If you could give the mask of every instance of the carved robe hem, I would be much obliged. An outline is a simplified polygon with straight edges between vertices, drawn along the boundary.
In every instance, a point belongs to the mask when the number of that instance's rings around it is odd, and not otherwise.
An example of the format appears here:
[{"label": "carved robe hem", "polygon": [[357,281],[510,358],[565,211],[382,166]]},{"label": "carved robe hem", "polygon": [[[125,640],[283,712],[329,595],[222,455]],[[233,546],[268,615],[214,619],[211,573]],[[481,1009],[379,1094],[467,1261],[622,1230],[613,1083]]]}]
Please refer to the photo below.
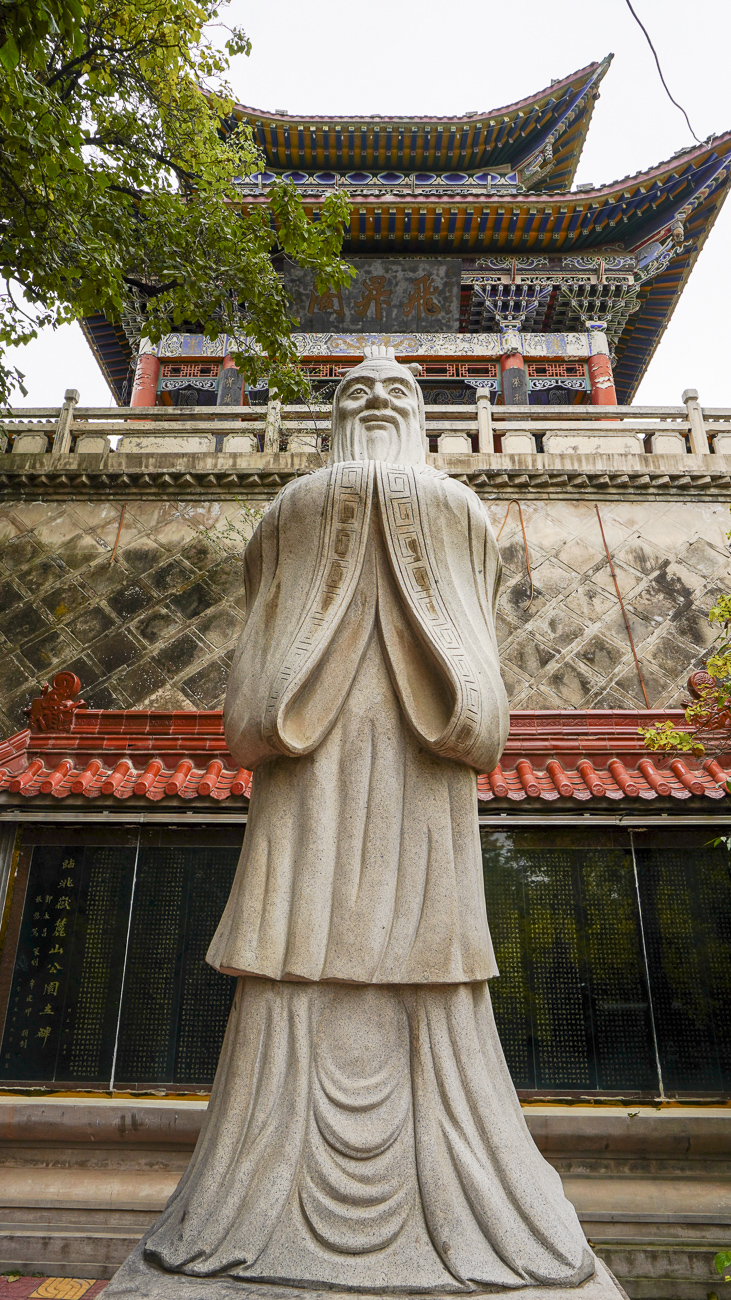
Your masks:
[{"label": "carved robe hem", "polygon": [[[388,1293],[463,1294],[484,1288],[576,1287],[594,1273],[594,1259],[556,1172],[543,1159],[530,1137],[500,1048],[486,984],[431,987],[350,988],[284,983],[254,978],[239,982],[208,1112],[193,1159],[160,1220],[146,1237],[140,1267],[197,1279],[230,1277],[243,1281]],[[121,1269],[112,1291],[121,1294],[132,1261]]]}]

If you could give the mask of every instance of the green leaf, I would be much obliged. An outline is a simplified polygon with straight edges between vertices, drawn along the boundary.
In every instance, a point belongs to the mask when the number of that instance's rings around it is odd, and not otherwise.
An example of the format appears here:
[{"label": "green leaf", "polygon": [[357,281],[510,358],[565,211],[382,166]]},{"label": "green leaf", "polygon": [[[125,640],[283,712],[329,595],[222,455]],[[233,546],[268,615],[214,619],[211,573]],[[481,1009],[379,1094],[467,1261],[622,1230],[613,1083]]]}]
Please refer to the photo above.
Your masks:
[{"label": "green leaf", "polygon": [[8,73],[12,72],[18,65],[20,57],[18,48],[12,34],[9,34],[4,44],[0,49],[0,62]]},{"label": "green leaf", "polygon": [[[731,1268],[731,1251],[719,1251],[714,1258],[714,1265],[718,1273],[722,1275]],[[730,1281],[731,1277],[724,1276],[724,1281]]]}]

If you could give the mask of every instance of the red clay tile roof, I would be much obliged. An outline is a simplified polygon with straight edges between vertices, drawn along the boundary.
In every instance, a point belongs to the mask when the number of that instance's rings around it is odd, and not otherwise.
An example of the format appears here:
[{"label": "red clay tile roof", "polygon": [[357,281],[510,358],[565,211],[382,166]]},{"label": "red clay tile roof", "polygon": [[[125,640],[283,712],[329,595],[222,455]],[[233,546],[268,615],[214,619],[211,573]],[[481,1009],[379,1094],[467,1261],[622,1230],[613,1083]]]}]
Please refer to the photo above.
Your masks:
[{"label": "red clay tile roof", "polygon": [[[251,774],[236,764],[227,751],[221,712],[168,712],[92,710],[75,699],[81,687],[72,674],[58,674],[51,688],[31,706],[31,727],[0,743],[0,805],[21,805],[27,799],[118,800],[247,800],[251,790]],[[652,755],[646,752],[637,728],[668,719],[681,725],[682,711],[515,711],[502,761],[491,774],[478,777],[478,797],[483,804],[498,801],[551,803],[564,798],[578,801],[653,801],[659,798],[686,800],[694,796],[720,800],[728,794],[726,783],[731,777],[731,753],[703,760]]]}]

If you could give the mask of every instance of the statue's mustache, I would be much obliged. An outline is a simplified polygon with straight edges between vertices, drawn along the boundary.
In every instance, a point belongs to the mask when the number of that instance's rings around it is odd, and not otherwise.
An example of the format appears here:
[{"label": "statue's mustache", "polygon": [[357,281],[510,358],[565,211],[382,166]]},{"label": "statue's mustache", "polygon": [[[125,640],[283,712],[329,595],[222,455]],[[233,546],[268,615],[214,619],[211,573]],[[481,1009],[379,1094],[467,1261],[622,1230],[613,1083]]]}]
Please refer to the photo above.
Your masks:
[{"label": "statue's mustache", "polygon": [[396,429],[400,429],[402,421],[400,417],[390,409],[378,409],[370,408],[357,414],[356,420],[363,423],[370,422],[391,423]]}]

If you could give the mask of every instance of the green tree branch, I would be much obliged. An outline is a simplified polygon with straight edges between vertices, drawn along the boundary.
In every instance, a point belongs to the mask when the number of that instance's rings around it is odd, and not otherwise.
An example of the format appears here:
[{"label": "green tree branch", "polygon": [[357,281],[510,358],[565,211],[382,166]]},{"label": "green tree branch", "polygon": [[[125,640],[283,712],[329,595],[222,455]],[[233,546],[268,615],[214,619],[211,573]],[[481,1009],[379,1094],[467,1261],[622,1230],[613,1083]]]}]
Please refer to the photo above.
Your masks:
[{"label": "green tree branch", "polygon": [[294,186],[282,180],[270,189],[268,203],[242,205],[238,181],[264,165],[249,127],[233,120],[233,99],[225,79],[230,56],[251,49],[245,33],[233,27],[220,50],[210,37],[220,12],[215,0],[100,0],[0,0],[0,272],[7,285],[19,285],[31,318],[10,289],[0,294],[0,403],[6,403],[19,373],[1,362],[5,347],[29,342],[40,330],[99,312],[112,321],[140,318],[144,334],[154,342],[169,331],[191,326],[210,338],[226,332],[234,338],[237,363],[253,383],[266,374],[283,399],[306,395],[306,385],[297,368],[289,306],[271,257],[278,252],[313,270],[322,286],[347,284],[351,273],[339,255],[350,206],[341,193],[324,201],[317,222],[308,219]]}]

